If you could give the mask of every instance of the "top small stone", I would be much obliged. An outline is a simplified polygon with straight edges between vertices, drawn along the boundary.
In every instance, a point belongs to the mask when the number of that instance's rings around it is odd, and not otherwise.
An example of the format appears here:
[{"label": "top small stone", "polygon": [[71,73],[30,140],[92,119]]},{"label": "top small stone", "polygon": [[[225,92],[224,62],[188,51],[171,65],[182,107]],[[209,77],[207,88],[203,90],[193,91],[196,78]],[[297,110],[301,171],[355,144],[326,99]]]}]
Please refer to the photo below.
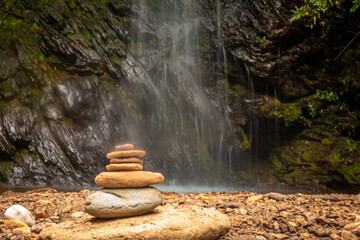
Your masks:
[{"label": "top small stone", "polygon": [[134,149],[134,145],[130,144],[122,144],[124,145],[119,145],[115,146],[115,151],[121,151],[128,150],[132,150]]}]

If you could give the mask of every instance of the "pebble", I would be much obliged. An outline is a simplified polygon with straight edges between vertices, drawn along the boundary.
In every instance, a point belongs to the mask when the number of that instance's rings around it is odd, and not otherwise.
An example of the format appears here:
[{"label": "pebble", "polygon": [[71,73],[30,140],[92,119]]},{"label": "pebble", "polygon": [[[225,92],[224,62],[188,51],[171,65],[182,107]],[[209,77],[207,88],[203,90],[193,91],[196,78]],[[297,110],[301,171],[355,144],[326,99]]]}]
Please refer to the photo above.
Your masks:
[{"label": "pebble", "polygon": [[360,224],[360,222],[353,222],[355,223],[351,223],[344,226],[344,229],[347,230],[352,230],[359,226]]},{"label": "pebble", "polygon": [[122,158],[135,157],[140,158],[145,156],[146,152],[142,150],[128,150],[124,151],[115,151],[107,154],[106,156],[108,159],[117,158]]},{"label": "pebble", "polygon": [[48,216],[47,207],[44,207],[35,211],[35,219],[47,218]]},{"label": "pebble", "polygon": [[143,165],[138,163],[121,163],[117,164],[111,164],[106,166],[106,169],[111,172],[114,171],[141,171],[143,169]]},{"label": "pebble", "polygon": [[330,233],[330,238],[333,240],[339,240],[342,238],[338,235],[333,233],[331,235]]},{"label": "pebble", "polygon": [[50,201],[44,200],[40,200],[36,202],[41,205],[48,206],[52,205],[52,202]]},{"label": "pebble", "polygon": [[282,194],[273,192],[272,192],[270,193],[269,193],[268,197],[271,199],[278,200],[276,201],[281,201],[286,199],[286,196]]},{"label": "pebble", "polygon": [[79,212],[75,212],[71,214],[71,217],[74,218],[81,218],[84,214],[84,212],[80,211]]},{"label": "pebble", "polygon": [[72,209],[72,207],[70,206],[66,206],[63,210],[62,208],[62,213],[69,213]]},{"label": "pebble", "polygon": [[256,195],[254,196],[250,196],[247,200],[247,202],[254,202],[262,199],[264,197],[261,195]]},{"label": "pebble", "polygon": [[25,227],[29,226],[25,223],[21,221],[17,220],[6,220],[5,219],[4,224],[7,228],[11,228],[11,229],[13,228]]},{"label": "pebble", "polygon": [[14,228],[12,232],[14,233],[12,234],[18,235],[22,235],[31,233],[30,229],[27,225],[26,227],[16,228]]},{"label": "pebble", "polygon": [[29,210],[20,205],[13,205],[7,209],[4,214],[7,219],[13,220],[17,220],[21,221],[25,223],[29,226],[31,226],[35,224],[35,220],[33,216]]},{"label": "pebble", "polygon": [[342,232],[341,239],[344,240],[358,240],[358,238],[350,232],[345,230]]}]

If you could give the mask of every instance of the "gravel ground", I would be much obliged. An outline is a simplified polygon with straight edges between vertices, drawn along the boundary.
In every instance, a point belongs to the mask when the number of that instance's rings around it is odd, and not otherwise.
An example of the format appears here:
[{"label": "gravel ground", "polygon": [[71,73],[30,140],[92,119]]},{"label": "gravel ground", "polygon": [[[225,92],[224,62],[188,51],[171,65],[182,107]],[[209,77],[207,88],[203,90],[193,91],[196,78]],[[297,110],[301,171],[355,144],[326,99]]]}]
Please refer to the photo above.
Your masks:
[{"label": "gravel ground", "polygon": [[[213,208],[228,215],[232,221],[232,227],[229,233],[220,239],[255,239],[259,240],[276,239],[360,239],[360,195],[336,194],[325,194],[321,195],[307,194],[287,194],[271,193],[261,194],[245,191],[239,192],[222,192],[194,193],[181,194],[173,192],[163,192],[163,205],[171,205],[175,208],[182,205],[193,205],[205,208]],[[37,239],[39,234],[43,229],[63,221],[74,220],[80,218],[87,217],[87,213],[84,213],[84,200],[94,191],[84,190],[77,192],[59,192],[53,189],[46,188],[23,192],[6,191],[0,195],[0,240],[13,239],[17,240],[28,239]],[[13,204],[19,204],[31,211],[36,218],[36,224],[29,229],[19,229],[5,224],[4,211]]]}]

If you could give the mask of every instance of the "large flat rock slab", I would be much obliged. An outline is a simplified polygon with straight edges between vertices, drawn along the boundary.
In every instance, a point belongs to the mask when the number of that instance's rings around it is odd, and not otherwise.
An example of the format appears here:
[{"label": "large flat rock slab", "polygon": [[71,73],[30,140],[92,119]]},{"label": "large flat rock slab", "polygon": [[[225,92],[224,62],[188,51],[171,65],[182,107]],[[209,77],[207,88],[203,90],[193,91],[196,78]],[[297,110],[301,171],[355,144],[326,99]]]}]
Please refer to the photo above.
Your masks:
[{"label": "large flat rock slab", "polygon": [[72,221],[61,223],[49,228],[43,230],[39,236],[41,240],[67,240],[71,239],[82,240],[108,240],[141,239],[155,239],[159,240],[166,239],[178,240],[199,239],[207,240],[216,239],[226,234],[231,229],[231,222],[228,216],[220,212],[213,209],[203,209],[191,206],[176,209],[160,207],[153,212],[148,214],[134,217],[106,220],[101,220],[94,218],[85,219],[76,222]]}]

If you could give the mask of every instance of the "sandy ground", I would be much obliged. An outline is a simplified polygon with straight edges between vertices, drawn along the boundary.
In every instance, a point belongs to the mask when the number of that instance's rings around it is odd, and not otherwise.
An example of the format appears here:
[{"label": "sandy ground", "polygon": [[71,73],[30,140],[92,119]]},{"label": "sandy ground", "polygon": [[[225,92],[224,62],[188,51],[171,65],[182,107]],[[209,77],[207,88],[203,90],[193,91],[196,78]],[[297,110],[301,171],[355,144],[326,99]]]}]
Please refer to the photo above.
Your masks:
[{"label": "sandy ground", "polygon": [[[194,193],[181,194],[173,192],[163,192],[163,206],[170,205],[176,208],[185,205],[193,205],[205,208],[212,208],[224,213],[232,219],[232,227],[229,233],[220,239],[256,239],[260,240],[273,239],[360,239],[360,195],[334,194],[319,195],[297,194],[289,194],[285,195],[274,193],[259,194],[245,191],[239,192],[222,192]],[[88,217],[84,210],[84,202],[87,196],[95,191],[83,190],[79,192],[61,192],[47,188],[21,192],[6,191],[0,195],[0,240],[13,239],[17,240],[28,239],[37,239],[40,232],[44,229],[60,222]],[[19,204],[31,211],[36,218],[36,224],[29,229],[25,230],[6,225],[4,214],[5,210],[13,204]]]}]

